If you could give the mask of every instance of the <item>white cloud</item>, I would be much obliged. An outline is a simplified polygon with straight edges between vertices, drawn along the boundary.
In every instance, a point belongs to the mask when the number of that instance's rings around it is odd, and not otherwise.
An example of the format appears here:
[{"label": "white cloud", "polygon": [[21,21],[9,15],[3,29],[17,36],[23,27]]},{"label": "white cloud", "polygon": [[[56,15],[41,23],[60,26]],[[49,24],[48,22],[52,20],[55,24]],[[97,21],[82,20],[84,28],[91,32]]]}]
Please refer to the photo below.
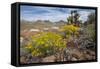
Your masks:
[{"label": "white cloud", "polygon": [[21,8],[25,10],[21,10],[21,19],[32,21],[41,20],[46,20],[55,21],[53,22],[61,20],[67,21],[67,17],[70,15],[70,11],[75,10],[77,10],[78,11],[80,15],[80,19],[84,21],[88,20],[87,19],[87,17],[92,11],[93,13],[93,10],[85,9],[71,8],[62,8],[54,7],[56,8],[52,7],[38,7],[40,6],[36,7],[30,6],[32,7],[30,7],[25,8],[27,7]]},{"label": "white cloud", "polygon": [[89,14],[93,12],[96,12],[92,10],[84,10],[79,12],[80,14],[80,20],[85,21],[87,20]]}]

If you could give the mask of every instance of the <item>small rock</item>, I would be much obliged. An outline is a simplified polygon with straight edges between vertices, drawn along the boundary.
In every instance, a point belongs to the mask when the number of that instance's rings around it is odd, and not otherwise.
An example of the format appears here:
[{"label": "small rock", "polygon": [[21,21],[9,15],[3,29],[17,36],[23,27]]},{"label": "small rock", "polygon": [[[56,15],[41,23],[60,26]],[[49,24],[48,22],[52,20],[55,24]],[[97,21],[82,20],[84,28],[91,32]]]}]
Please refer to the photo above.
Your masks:
[{"label": "small rock", "polygon": [[78,59],[74,57],[73,56],[71,60],[73,61],[77,61]]}]

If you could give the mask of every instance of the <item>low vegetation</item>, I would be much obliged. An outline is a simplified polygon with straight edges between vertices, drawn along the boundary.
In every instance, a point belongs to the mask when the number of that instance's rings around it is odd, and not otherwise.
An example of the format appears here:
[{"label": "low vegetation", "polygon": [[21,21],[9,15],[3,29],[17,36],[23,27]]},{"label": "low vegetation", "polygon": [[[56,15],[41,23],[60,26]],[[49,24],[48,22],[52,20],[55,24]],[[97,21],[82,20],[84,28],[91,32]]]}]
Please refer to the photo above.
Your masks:
[{"label": "low vegetation", "polygon": [[[46,26],[45,23],[41,22],[43,23],[39,22],[43,25],[38,26],[38,29],[43,31],[37,31],[33,32],[35,31],[31,32],[33,33],[25,32],[30,36],[26,37],[25,34],[21,34],[21,37],[23,37],[23,42],[21,43],[20,50],[20,60],[22,64],[27,63],[32,63],[47,62],[51,62],[68,61],[72,61],[89,60],[94,60],[95,58],[95,42],[96,44],[95,39],[96,38],[95,31],[95,24],[93,20],[94,16],[92,12],[89,16],[86,25],[84,22],[83,24],[81,20],[79,20],[79,16],[80,16],[77,11],[73,11],[72,13],[71,11],[71,14],[75,13],[75,16],[70,16],[67,18],[68,22],[67,21],[65,25],[65,21],[62,25],[56,25],[60,28],[59,29],[55,29],[51,30],[50,28],[53,26],[56,26],[53,23]],[[35,27],[27,25],[21,25],[22,29],[21,31],[25,30],[28,26],[28,29],[33,28]],[[45,26],[47,30],[45,31],[41,29],[44,28],[45,28]],[[74,22],[72,18],[74,17]],[[91,18],[89,17],[92,16]],[[26,27],[23,27],[24,26]],[[34,33],[36,34],[33,34]]]}]

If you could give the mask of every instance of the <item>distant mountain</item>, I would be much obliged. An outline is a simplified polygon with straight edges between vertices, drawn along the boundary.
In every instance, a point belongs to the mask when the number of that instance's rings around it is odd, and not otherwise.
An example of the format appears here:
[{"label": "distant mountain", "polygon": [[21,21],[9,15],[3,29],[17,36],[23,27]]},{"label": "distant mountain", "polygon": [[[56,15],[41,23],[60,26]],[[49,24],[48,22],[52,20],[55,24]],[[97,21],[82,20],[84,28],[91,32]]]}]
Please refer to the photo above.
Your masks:
[{"label": "distant mountain", "polygon": [[65,21],[61,20],[57,22],[54,23],[68,23]]},{"label": "distant mountain", "polygon": [[45,21],[41,20],[33,21],[28,21],[22,20],[21,23],[21,30],[28,28],[26,29],[36,28],[41,29],[45,27],[48,28],[54,26],[61,26],[66,24],[66,22],[62,20],[61,20],[57,22],[52,22],[48,20],[43,20]]},{"label": "distant mountain", "polygon": [[28,28],[26,29],[36,28],[40,29],[45,27],[49,27],[53,26],[53,23],[48,20],[42,21],[43,20],[39,20],[35,21],[30,21],[32,22],[26,21],[21,21],[21,28],[22,30]]},{"label": "distant mountain", "polygon": [[54,25],[61,26],[66,24],[68,23],[62,20],[59,21],[54,23],[56,24]]}]

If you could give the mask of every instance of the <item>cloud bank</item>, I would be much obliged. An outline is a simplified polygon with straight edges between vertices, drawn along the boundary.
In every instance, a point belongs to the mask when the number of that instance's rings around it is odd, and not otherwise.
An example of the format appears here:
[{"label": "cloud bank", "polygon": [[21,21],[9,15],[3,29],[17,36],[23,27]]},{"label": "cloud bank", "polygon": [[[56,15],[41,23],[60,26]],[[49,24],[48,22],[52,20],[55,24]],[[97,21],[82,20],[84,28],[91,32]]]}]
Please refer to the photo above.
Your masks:
[{"label": "cloud bank", "polygon": [[33,21],[42,20],[49,20],[53,22],[59,21],[60,20],[67,21],[67,17],[71,16],[70,15],[70,12],[73,10],[77,10],[80,15],[80,19],[83,21],[86,21],[87,20],[87,16],[92,12],[95,12],[95,10],[89,9],[85,9],[71,8],[67,8],[53,7],[47,7],[33,6],[28,6],[22,5],[24,6],[20,6],[20,12],[21,18],[20,16],[21,20]]}]

